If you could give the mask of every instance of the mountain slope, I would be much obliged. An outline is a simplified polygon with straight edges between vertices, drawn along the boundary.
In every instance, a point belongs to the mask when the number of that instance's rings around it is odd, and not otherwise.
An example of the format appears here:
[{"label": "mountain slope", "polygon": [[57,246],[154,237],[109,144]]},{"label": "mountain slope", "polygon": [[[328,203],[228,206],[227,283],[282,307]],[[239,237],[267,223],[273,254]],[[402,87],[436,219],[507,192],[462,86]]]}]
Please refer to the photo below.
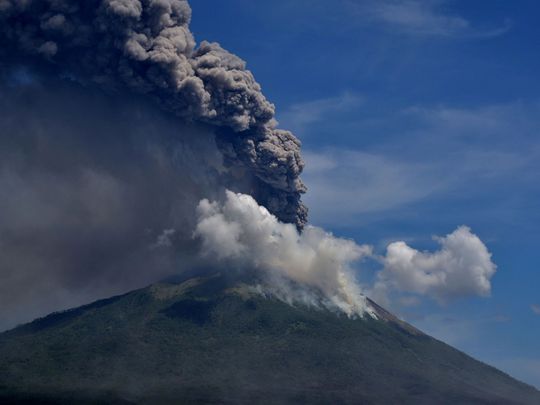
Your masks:
[{"label": "mountain slope", "polygon": [[214,403],[397,403],[432,404],[437,403],[540,404],[540,393],[497,370],[474,360],[460,352],[419,332],[373,304],[380,319],[353,319],[325,310],[290,305],[254,294],[236,281],[217,276],[190,279],[178,284],[160,284],[73,310],[48,316],[0,335],[0,400],[48,403],[175,403],[205,402]]}]

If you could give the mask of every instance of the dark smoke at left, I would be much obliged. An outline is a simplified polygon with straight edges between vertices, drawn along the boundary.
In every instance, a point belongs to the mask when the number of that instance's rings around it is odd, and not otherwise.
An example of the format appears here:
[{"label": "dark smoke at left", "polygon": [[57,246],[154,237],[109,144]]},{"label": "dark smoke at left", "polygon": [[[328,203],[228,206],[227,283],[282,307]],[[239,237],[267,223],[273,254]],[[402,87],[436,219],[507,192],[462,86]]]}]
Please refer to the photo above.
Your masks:
[{"label": "dark smoke at left", "polygon": [[197,204],[202,198],[221,199],[225,189],[250,194],[281,220],[303,228],[308,212],[299,200],[305,188],[299,178],[303,168],[299,141],[289,132],[275,129],[273,104],[269,103],[243,61],[214,44],[203,42],[197,47],[188,26],[192,14],[186,0],[91,0],[83,2],[64,0],[0,0],[0,329],[57,310],[132,289],[203,264],[198,257],[199,243],[193,239]]}]

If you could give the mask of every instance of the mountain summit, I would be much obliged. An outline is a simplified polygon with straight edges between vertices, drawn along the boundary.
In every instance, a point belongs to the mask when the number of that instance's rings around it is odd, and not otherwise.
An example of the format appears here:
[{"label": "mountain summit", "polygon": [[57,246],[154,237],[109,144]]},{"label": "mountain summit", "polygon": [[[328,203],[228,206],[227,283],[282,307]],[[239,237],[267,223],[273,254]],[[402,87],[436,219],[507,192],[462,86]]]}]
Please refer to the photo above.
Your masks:
[{"label": "mountain summit", "polygon": [[290,304],[258,293],[246,283],[217,274],[212,276],[192,278],[179,282],[163,283],[71,310],[53,314],[0,335],[0,402],[20,403],[266,403],[465,404],[540,404],[540,392],[426,335],[370,302],[376,316],[353,319],[331,310]]}]

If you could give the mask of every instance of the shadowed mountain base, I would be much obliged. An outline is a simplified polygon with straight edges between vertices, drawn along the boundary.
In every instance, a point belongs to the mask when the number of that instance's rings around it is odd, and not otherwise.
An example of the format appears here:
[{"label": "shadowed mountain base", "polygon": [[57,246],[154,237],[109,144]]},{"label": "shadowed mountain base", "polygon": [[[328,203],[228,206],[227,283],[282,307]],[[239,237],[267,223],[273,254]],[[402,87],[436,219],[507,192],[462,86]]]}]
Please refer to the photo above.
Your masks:
[{"label": "shadowed mountain base", "polygon": [[540,392],[414,329],[373,304],[380,318],[351,319],[331,311],[295,306],[253,294],[244,284],[218,276],[190,279],[181,283],[159,284],[121,296],[62,313],[54,314],[0,335],[0,402],[53,404],[62,403],[231,403],[434,404],[540,404]]}]

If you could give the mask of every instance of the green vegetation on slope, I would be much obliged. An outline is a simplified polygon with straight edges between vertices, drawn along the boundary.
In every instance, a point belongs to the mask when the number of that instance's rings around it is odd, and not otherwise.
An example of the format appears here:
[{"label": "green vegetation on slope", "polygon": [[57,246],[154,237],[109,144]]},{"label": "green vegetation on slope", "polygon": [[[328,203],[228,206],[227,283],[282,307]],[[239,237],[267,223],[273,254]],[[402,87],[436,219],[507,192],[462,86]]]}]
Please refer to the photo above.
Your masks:
[{"label": "green vegetation on slope", "polygon": [[293,307],[279,301],[252,294],[245,288],[219,276],[202,279],[192,279],[180,284],[161,284],[63,313],[54,314],[0,335],[0,399],[23,402],[58,403],[213,403],[381,403],[442,404],[446,403],[527,404],[540,403],[540,393],[493,368],[476,361],[444,344],[392,320],[354,319],[325,310],[297,306]]}]

